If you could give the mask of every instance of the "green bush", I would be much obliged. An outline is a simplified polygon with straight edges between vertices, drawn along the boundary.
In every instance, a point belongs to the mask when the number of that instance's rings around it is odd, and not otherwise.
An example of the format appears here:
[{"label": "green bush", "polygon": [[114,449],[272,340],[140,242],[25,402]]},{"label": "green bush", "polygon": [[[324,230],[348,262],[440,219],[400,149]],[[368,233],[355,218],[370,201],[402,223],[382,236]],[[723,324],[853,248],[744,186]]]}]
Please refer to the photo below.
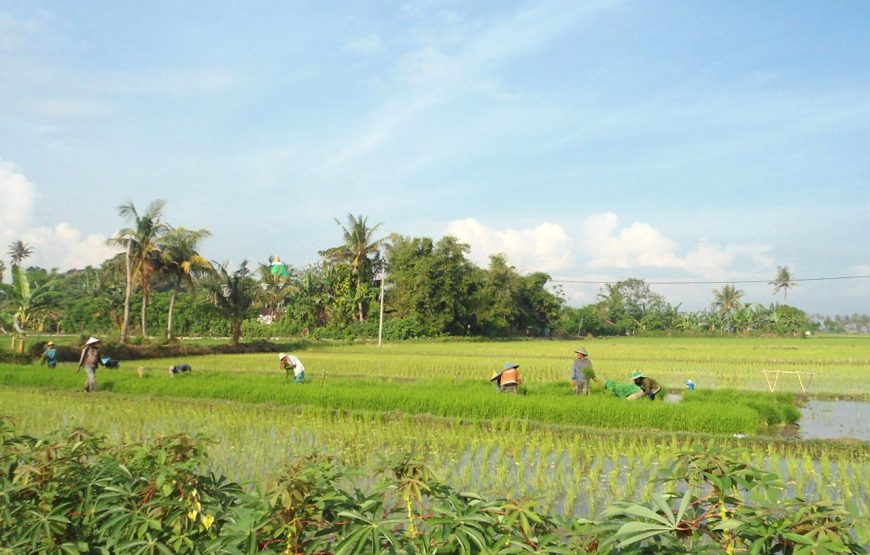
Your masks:
[{"label": "green bush", "polygon": [[0,363],[25,364],[31,364],[34,358],[42,355],[43,351],[39,351],[39,355],[33,355],[31,349],[31,352],[21,354],[5,350],[6,349],[0,349]]}]

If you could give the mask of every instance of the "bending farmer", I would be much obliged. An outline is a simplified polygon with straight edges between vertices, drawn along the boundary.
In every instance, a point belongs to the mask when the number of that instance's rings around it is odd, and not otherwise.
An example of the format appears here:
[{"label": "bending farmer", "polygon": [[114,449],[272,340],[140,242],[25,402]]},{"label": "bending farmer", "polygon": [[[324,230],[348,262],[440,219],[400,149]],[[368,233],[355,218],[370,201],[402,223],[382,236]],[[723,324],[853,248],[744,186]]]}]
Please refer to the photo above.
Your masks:
[{"label": "bending farmer", "polygon": [[519,365],[508,362],[505,365],[501,375],[500,384],[500,392],[507,393],[517,394],[518,390],[518,386],[522,383],[518,370]]},{"label": "bending farmer", "polygon": [[642,390],[644,395],[650,400],[655,400],[656,396],[660,391],[660,386],[657,381],[644,375],[643,371],[637,370],[630,375],[635,385],[639,386]]},{"label": "bending farmer", "polygon": [[304,366],[298,358],[291,354],[279,353],[280,367],[285,373],[285,379],[289,377],[291,369],[294,374],[294,383],[300,383],[304,382]]},{"label": "bending farmer", "polygon": [[636,400],[644,396],[642,388],[632,383],[618,383],[612,380],[607,380],[604,385],[606,390],[611,392],[618,397],[630,400]]}]

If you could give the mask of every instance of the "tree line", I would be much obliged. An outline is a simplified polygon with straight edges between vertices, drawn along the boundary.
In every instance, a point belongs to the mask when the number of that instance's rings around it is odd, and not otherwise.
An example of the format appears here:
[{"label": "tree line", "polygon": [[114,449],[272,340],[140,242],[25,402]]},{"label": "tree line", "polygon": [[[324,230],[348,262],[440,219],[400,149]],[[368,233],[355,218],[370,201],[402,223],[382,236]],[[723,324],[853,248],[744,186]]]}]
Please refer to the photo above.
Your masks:
[{"label": "tree line", "polygon": [[[130,202],[117,208],[126,223],[108,242],[123,251],[97,266],[60,272],[22,264],[34,252],[25,242],[15,240],[9,248],[11,284],[0,283],[0,330],[12,332],[13,349],[22,350],[27,332],[98,333],[117,335],[122,343],[158,335],[170,340],[180,335],[229,336],[234,345],[243,337],[304,336],[341,339],[377,336],[380,285],[386,286],[383,335],[388,339],[442,336],[481,336],[488,337],[652,334],[659,333],[705,334],[798,333],[819,329],[820,325],[799,309],[783,304],[743,304],[741,291],[731,284],[714,291],[710,309],[691,313],[669,303],[642,280],[632,278],[603,286],[595,303],[579,308],[567,306],[561,288],[552,286],[550,276],[542,271],[523,275],[501,254],[492,255],[484,268],[467,259],[471,247],[452,236],[435,239],[397,234],[379,237],[380,224],[370,224],[366,217],[349,214],[344,224],[338,220],[342,242],[319,252],[321,260],[300,268],[285,264],[276,257],[250,265],[247,260],[235,267],[209,260],[200,251],[200,244],[211,232],[170,225],[163,220],[164,201],[156,200],[142,213]],[[786,297],[795,284],[788,267],[779,267],[771,286]],[[0,282],[7,267],[0,261]]]}]

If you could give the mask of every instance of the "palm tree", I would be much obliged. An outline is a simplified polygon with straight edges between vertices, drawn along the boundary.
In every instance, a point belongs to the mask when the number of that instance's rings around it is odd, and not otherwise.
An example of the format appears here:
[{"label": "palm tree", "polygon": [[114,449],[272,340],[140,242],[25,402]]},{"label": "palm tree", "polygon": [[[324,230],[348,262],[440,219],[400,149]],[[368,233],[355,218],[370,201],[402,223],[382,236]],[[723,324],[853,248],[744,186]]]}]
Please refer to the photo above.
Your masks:
[{"label": "palm tree", "polygon": [[4,282],[3,281],[6,268],[5,262],[1,260],[0,261],[0,283]]},{"label": "palm tree", "polygon": [[232,346],[238,346],[241,333],[241,324],[251,313],[256,294],[257,285],[254,279],[250,277],[250,272],[247,267],[247,261],[243,261],[238,270],[230,274],[227,269],[227,263],[217,265],[217,271],[213,278],[205,282],[205,287],[209,292],[212,301],[223,316],[231,321]]},{"label": "palm tree", "polygon": [[726,284],[722,289],[713,291],[714,297],[713,308],[717,310],[720,315],[724,315],[729,313],[733,310],[741,308],[743,303],[740,300],[744,293],[743,291],[739,290],[732,284]]},{"label": "palm tree", "polygon": [[787,303],[787,294],[789,289],[797,286],[797,283],[793,280],[790,268],[787,266],[777,266],[777,274],[774,280],[768,283],[774,286],[773,290],[774,294],[782,291],[784,295],[784,303]]},{"label": "palm tree", "polygon": [[258,295],[258,305],[269,314],[273,320],[279,318],[281,314],[281,308],[292,294],[296,293],[299,289],[296,285],[288,283],[286,278],[279,274],[277,275],[272,272],[272,266],[268,264],[260,264],[258,270],[260,277],[260,291]]},{"label": "palm tree", "polygon": [[370,257],[378,253],[384,239],[374,239],[375,232],[381,227],[380,222],[370,228],[367,223],[367,217],[347,215],[347,226],[342,225],[338,219],[335,220],[338,225],[342,227],[344,244],[320,252],[320,254],[330,260],[350,263],[355,287],[355,302],[357,310],[357,318],[361,323],[366,319],[362,300],[363,288],[362,270],[371,267],[372,262]]},{"label": "palm tree", "polygon": [[211,236],[211,232],[205,229],[191,230],[181,227],[168,230],[159,240],[159,253],[161,261],[161,271],[170,276],[173,282],[172,293],[168,309],[167,324],[167,339],[171,340],[173,336],[172,332],[174,307],[179,289],[185,285],[191,292],[194,288],[194,276],[198,273],[206,273],[214,270],[212,264],[197,251],[200,241]]},{"label": "palm tree", "polygon": [[11,258],[11,262],[13,266],[20,266],[21,262],[33,254],[33,249],[21,240],[17,240],[10,244],[8,253]]},{"label": "palm tree", "polygon": [[132,202],[119,206],[118,211],[121,216],[129,221],[134,226],[120,229],[114,237],[108,240],[109,244],[125,248],[126,287],[124,303],[124,313],[121,330],[121,342],[126,341],[129,321],[130,301],[134,280],[138,281],[142,289],[143,297],[141,320],[142,335],[147,337],[146,322],[146,311],[150,296],[150,281],[159,259],[157,255],[158,240],[169,228],[160,221],[165,200],[154,200],[149,205],[145,213],[140,216]]}]

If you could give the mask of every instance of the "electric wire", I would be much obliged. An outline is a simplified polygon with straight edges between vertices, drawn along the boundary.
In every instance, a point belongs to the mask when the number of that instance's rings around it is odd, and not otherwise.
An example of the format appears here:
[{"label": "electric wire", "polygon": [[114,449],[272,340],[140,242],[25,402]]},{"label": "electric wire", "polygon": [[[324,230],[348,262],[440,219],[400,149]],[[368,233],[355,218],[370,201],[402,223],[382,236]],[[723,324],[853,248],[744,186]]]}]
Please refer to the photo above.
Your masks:
[{"label": "electric wire", "polygon": [[[711,285],[734,284],[776,284],[775,280],[765,279],[763,280],[738,280],[716,281],[644,281],[648,285]],[[870,275],[856,275],[852,276],[837,276],[791,279],[791,283],[819,281],[846,280],[857,279],[870,279]],[[549,282],[556,283],[567,283],[601,285],[608,285],[616,283],[621,280],[602,281],[553,278]]]}]

